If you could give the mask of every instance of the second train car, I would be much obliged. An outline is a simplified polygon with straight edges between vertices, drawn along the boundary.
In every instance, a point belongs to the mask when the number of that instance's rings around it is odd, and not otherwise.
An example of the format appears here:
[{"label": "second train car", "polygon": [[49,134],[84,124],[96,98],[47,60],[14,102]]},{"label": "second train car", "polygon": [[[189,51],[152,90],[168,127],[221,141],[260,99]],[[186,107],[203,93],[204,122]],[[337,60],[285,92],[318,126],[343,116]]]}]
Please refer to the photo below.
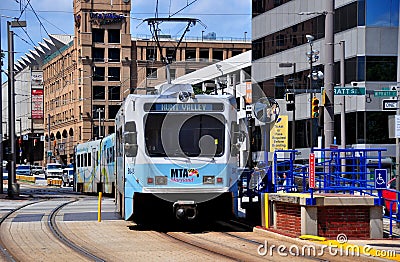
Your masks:
[{"label": "second train car", "polygon": [[109,194],[115,194],[115,180],[116,176],[115,171],[115,134],[111,134],[101,139],[85,142],[87,143],[78,144],[75,149],[75,162],[76,166],[75,181],[75,187],[76,191],[84,193],[94,193],[101,192]]}]

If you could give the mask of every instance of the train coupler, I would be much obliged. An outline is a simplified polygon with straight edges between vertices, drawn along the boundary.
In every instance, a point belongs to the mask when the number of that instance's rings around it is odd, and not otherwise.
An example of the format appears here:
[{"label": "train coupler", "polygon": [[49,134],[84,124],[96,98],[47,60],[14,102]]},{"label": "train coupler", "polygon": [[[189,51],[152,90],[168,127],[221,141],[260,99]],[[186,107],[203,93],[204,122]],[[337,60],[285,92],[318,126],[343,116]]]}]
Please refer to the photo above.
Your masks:
[{"label": "train coupler", "polygon": [[173,211],[176,217],[177,218],[181,220],[192,220],[196,218],[197,216],[197,204],[193,201],[176,201],[173,205]]}]

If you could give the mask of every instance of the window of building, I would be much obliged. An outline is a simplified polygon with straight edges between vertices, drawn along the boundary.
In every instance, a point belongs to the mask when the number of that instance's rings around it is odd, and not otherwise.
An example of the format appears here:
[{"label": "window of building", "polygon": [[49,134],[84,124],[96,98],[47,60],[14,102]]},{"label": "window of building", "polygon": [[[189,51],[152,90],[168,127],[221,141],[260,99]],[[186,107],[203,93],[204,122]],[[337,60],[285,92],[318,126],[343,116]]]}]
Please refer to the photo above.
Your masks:
[{"label": "window of building", "polygon": [[93,99],[96,100],[105,100],[105,87],[103,86],[93,86]]},{"label": "window of building", "polygon": [[366,81],[383,81],[396,82],[397,72],[397,57],[393,56],[394,57],[383,56],[385,57],[371,56],[366,56]]},{"label": "window of building", "polygon": [[93,61],[96,62],[104,62],[104,55],[105,49],[103,48],[94,48],[92,49]]},{"label": "window of building", "polygon": [[187,48],[189,49],[185,49],[185,59],[188,60],[195,60],[196,58],[196,49],[191,49]]},{"label": "window of building", "polygon": [[109,48],[108,51],[108,61],[111,62],[120,62],[120,49],[118,48]]},{"label": "window of building", "polygon": [[146,77],[152,79],[156,79],[157,77],[157,69],[155,68],[146,68]]},{"label": "window of building", "polygon": [[120,81],[120,68],[118,67],[109,67],[108,70],[108,80],[111,81]]},{"label": "window of building", "polygon": [[147,48],[146,49],[146,60],[153,61],[157,60],[158,59],[157,54],[157,48],[155,47],[149,47]]},{"label": "window of building", "polygon": [[223,59],[223,50],[219,49],[213,49],[212,52],[213,60],[215,60],[222,61]]},{"label": "window of building", "polygon": [[279,35],[277,35],[276,38],[276,46],[284,46],[285,44],[285,36],[281,34]]},{"label": "window of building", "polygon": [[365,1],[366,15],[366,26],[393,27],[397,27],[399,24],[399,0],[385,0],[377,1],[367,0]]},{"label": "window of building", "polygon": [[104,117],[104,111],[105,105],[93,105],[93,119],[97,119],[98,121],[99,117],[99,112],[98,110],[102,109],[103,112],[100,113],[100,118],[103,119]]},{"label": "window of building", "polygon": [[[252,52],[253,60],[255,60],[283,51],[296,47],[300,45],[306,44],[306,40],[304,36],[307,34],[312,34],[316,40],[323,38],[325,30],[325,15],[320,15],[318,16],[300,23],[296,26],[293,26],[274,33],[258,39],[253,40],[252,45]],[[335,19],[334,32],[336,33],[344,31],[357,26],[357,16],[353,14],[357,12],[357,3],[360,1],[356,1],[341,7],[335,10]],[[292,41],[285,41],[284,36],[288,36],[293,34]],[[272,1],[273,0],[268,0],[267,6]],[[270,48],[275,46],[279,48]]]},{"label": "window of building", "polygon": [[171,80],[174,80],[176,77],[176,69],[174,68],[175,69],[170,68],[170,74]]},{"label": "window of building", "polygon": [[209,60],[209,49],[200,49],[200,55],[199,53],[200,57],[199,58],[203,60]]},{"label": "window of building", "polygon": [[170,60],[168,61],[176,61],[176,57],[175,48],[166,48],[166,58]]},{"label": "window of building", "polygon": [[109,86],[108,89],[108,100],[120,100],[120,86]]},{"label": "window of building", "polygon": [[120,30],[118,29],[109,29],[108,32],[108,43],[120,43]]},{"label": "window of building", "polygon": [[92,29],[92,41],[95,43],[104,43],[104,29]]},{"label": "window of building", "polygon": [[104,81],[105,79],[105,67],[97,67],[97,66],[93,68],[93,80],[96,81]]},{"label": "window of building", "polygon": [[115,119],[116,116],[120,107],[119,105],[110,105],[108,108],[108,119]]},{"label": "window of building", "polygon": [[115,133],[115,126],[109,126],[108,129],[108,134],[112,134]]}]

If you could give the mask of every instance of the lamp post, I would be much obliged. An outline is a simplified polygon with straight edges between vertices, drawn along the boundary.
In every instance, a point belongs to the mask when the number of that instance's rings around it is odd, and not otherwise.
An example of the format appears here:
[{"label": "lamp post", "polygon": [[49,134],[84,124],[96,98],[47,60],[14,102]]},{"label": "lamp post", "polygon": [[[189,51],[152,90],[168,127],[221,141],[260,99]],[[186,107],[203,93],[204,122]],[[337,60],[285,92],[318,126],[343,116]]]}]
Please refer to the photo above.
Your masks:
[{"label": "lamp post", "polygon": [[334,130],[334,14],[335,0],[327,0],[326,8],[325,25],[325,68],[325,75],[324,86],[325,90],[324,119],[325,148],[329,148],[330,145],[333,144]]},{"label": "lamp post", "polygon": [[13,39],[14,33],[9,29],[15,27],[26,27],[26,21],[15,21],[7,21],[8,43],[8,89],[9,87],[8,94],[9,122],[10,148],[11,146],[10,155],[10,159],[8,181],[8,195],[11,199],[15,195],[19,195],[18,185],[16,185],[16,175],[15,171],[16,167],[16,154],[15,150],[16,146],[15,135],[15,90],[14,67],[14,43]]},{"label": "lamp post", "polygon": [[279,66],[280,68],[293,67],[293,76],[292,81],[293,103],[293,107],[292,116],[293,120],[292,129],[292,150],[295,150],[295,140],[296,136],[295,121],[295,83],[296,65],[296,63],[280,63]]},{"label": "lamp post", "polygon": [[244,33],[244,42],[246,42],[247,32],[246,30]]},{"label": "lamp post", "polygon": [[203,43],[204,36],[204,32],[206,31],[202,30],[201,33],[201,40]]}]

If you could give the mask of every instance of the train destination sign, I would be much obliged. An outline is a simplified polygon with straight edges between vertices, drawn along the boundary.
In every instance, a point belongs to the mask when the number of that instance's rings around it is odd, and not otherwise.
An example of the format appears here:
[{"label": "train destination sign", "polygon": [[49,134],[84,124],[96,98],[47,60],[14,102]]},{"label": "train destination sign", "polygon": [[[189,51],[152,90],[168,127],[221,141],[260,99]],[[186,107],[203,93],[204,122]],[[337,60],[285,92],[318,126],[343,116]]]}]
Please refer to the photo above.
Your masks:
[{"label": "train destination sign", "polygon": [[147,103],[143,106],[145,111],[158,112],[169,112],[174,111],[185,112],[209,112],[216,111],[220,112],[223,111],[224,105],[221,103],[155,103],[153,104]]}]

